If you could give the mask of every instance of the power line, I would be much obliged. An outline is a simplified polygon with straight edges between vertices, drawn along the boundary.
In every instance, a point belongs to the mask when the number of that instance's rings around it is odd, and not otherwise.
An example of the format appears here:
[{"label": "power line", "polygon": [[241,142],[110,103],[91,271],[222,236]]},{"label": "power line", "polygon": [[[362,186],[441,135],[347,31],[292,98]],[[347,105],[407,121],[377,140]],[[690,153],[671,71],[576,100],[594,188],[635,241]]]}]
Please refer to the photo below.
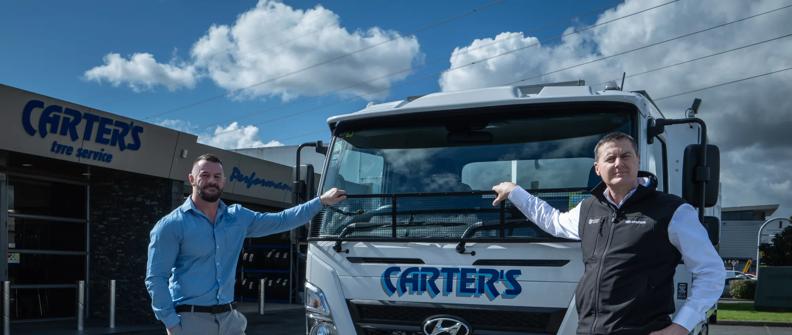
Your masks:
[{"label": "power line", "polygon": [[[554,38],[559,40],[567,36],[578,34],[608,24],[634,16],[678,2],[679,0],[673,0],[630,13],[623,16],[594,24],[581,29],[565,33],[558,37]],[[482,59],[477,60],[470,63],[443,71],[430,73],[425,75],[413,78],[413,79],[433,76],[458,70],[470,66],[474,65],[482,61],[491,59],[539,45],[537,42],[519,48],[510,50],[500,54]],[[379,80],[401,73],[411,70],[413,68],[406,68],[387,75],[375,78],[328,92],[333,93],[340,92],[347,89],[362,86],[372,81]],[[481,48],[513,39],[513,37],[468,49],[464,52],[469,52]],[[399,86],[403,84],[394,84],[394,85],[372,92],[370,96],[389,90],[394,86]],[[277,118],[279,120],[288,118],[308,112],[307,110]],[[269,110],[264,110],[244,115],[243,119],[249,116],[252,116]],[[218,135],[230,132],[234,132],[234,130],[217,133]],[[309,110],[311,111],[325,107],[320,107]],[[237,117],[232,120],[238,120],[241,118]],[[338,104],[337,102],[330,105]]]},{"label": "power line", "polygon": [[[508,41],[519,38],[519,34],[514,36],[499,40],[494,40],[488,43],[484,43],[474,47],[469,47],[459,51],[458,54],[464,54]],[[652,7],[617,18],[617,19],[621,19],[664,6],[681,0],[672,0]],[[605,21],[588,27],[580,31],[575,32],[575,31],[563,34],[559,37],[553,37],[548,40],[560,39],[566,36],[590,29],[611,22]],[[601,12],[601,8],[596,10],[580,13],[573,16],[572,18],[583,15],[589,15]],[[545,32],[554,26],[547,24],[533,32]],[[538,43],[534,43],[534,45],[538,45]]]},{"label": "power line", "polygon": [[[709,86],[697,89],[681,92],[673,95],[661,97],[653,101],[658,101],[675,97],[702,91],[718,87],[732,84],[757,78],[774,74],[790,70],[792,70],[792,67],[782,69],[757,75],[740,79]],[[313,131],[293,136],[279,139],[284,141],[324,132],[325,129],[317,131]]]},{"label": "power line", "polygon": [[328,130],[327,129],[323,129],[318,131],[313,131],[285,138],[282,138],[284,141],[292,139],[304,137],[306,136],[324,132]]},{"label": "power line", "polygon": [[[394,75],[411,71],[413,67],[409,67],[375,78],[371,78],[361,83],[354,84],[350,85],[332,91],[329,93],[334,93],[344,91],[344,90],[361,86],[366,83],[369,83],[374,81],[383,79]],[[259,110],[249,113],[245,114],[221,121],[218,123],[224,124],[227,122],[236,121],[277,109],[275,108],[268,108],[270,109]],[[331,106],[338,103],[332,103],[327,106],[312,109],[295,113],[294,115],[304,114],[306,112]],[[279,117],[262,121],[260,122],[267,122],[287,118],[290,116],[284,116],[283,117]],[[391,89],[389,87],[384,90]]]},{"label": "power line", "polygon": [[[675,97],[689,94],[724,86],[730,85],[736,83],[770,75],[790,70],[792,70],[792,66],[787,68],[785,68],[761,74],[752,76],[730,81],[717,84],[696,89],[685,91],[671,95],[658,98],[652,100],[658,101]],[[320,130],[318,131],[313,131],[281,139],[282,140],[287,140],[306,136],[318,133],[324,132],[326,130]]]},{"label": "power line", "polygon": [[[678,66],[713,57],[756,46],[792,36],[792,33],[752,43],[738,47],[713,53],[707,55],[694,58],[671,64],[670,64],[640,72],[633,73],[625,76],[625,78],[631,78],[643,75]],[[603,84],[607,83],[607,81],[603,81],[598,84]]]},{"label": "power line", "polygon": [[505,84],[508,85],[526,81],[532,79],[540,78],[545,76],[590,64],[612,58],[620,56],[634,52],[670,42],[695,35],[724,27],[730,25],[768,14],[791,7],[792,7],[792,4],[786,6],[767,11],[724,23],[700,30],[684,34],[671,38],[648,44],[635,48],[627,50],[606,56],[554,70],[535,76],[511,82]]},{"label": "power line", "polygon": [[[678,0],[674,0],[667,2],[651,7],[623,16],[591,25],[579,30],[574,30],[570,32],[563,34],[556,39],[563,39],[563,38],[574,34],[578,34],[608,24],[630,17],[650,11],[680,1]],[[540,42],[535,42],[518,48],[509,50],[498,54],[473,61],[447,70],[441,73],[446,73],[477,64],[481,62],[504,56],[510,54],[524,50],[533,47],[538,46]]]},{"label": "power line", "polygon": [[785,68],[761,74],[730,81],[720,83],[713,85],[691,90],[686,91],[654,99],[654,101],[658,101],[668,99],[679,96],[711,89],[736,83],[753,79],[770,75],[790,70],[792,70],[792,67]]},{"label": "power line", "polygon": [[[771,13],[792,7],[792,4],[724,23],[700,30],[684,34],[671,38],[607,56],[555,70],[535,76],[507,83],[507,85],[542,77],[551,74],[574,68],[637,51],[683,38],[709,31]],[[561,35],[561,38],[572,34],[576,34],[610,23],[620,20],[679,1],[675,0],[658,5],[603,22],[589,26],[585,28]],[[458,70],[462,68],[476,64],[484,60],[487,60],[506,55],[538,45],[538,43],[532,43],[532,44],[504,52],[499,54],[474,61],[439,73],[444,73]],[[322,106],[279,117],[260,122],[268,122],[285,119],[335,105],[342,102],[337,102],[326,106]],[[746,48],[754,45],[789,36],[785,35],[780,37],[752,44],[740,48]],[[365,81],[360,84],[350,86],[337,90],[338,91],[354,87],[360,86],[370,81]],[[390,89],[390,87],[373,92],[372,95]],[[217,135],[233,132],[236,130],[231,130],[214,134]],[[438,73],[431,73],[422,77],[434,76]],[[383,79],[380,77],[373,80]],[[666,66],[662,68],[667,68],[672,66]],[[714,54],[706,57],[715,56]],[[729,51],[725,51],[720,54],[728,52]],[[399,70],[402,72],[407,70]]]},{"label": "power line", "polygon": [[[245,90],[275,81],[319,67],[351,56],[377,47],[391,42],[399,38],[395,36],[384,41],[363,47],[359,49],[333,57],[293,71],[282,74],[278,76],[261,81],[245,87],[233,90],[232,92],[241,92]],[[503,2],[503,0],[494,0],[462,14],[454,16],[432,23],[426,25],[407,34],[410,35],[433,28],[440,25],[478,13]],[[228,93],[213,96],[185,105],[142,118],[145,120],[182,110],[199,105],[227,96]]]},{"label": "power line", "polygon": [[[355,53],[361,52],[392,41],[396,38],[393,38],[375,45],[354,51],[348,54],[342,55],[333,59],[312,65],[308,67],[285,74],[279,77],[269,79],[234,91],[241,91],[288,76],[343,58]],[[407,34],[414,34],[457,19],[474,14],[482,10],[500,3],[504,0],[497,0],[486,5],[475,8],[471,11],[460,15],[443,20],[437,23],[430,24],[413,31]],[[658,5],[607,21],[602,22],[589,26],[584,29],[563,34],[559,39],[569,35],[575,34],[622,19],[680,1],[681,0],[672,0]],[[228,95],[226,94],[217,95],[183,106],[145,117],[144,120],[174,112],[206,103]],[[480,45],[476,47],[465,49],[463,53],[466,53],[510,40],[517,37],[517,36],[505,39],[497,40],[487,44]],[[350,88],[345,86],[345,88],[333,90],[327,93],[335,93]],[[588,13],[577,14],[577,16],[587,14]],[[388,75],[382,78],[389,77],[393,75]],[[354,87],[361,86],[356,84]],[[400,70],[398,73],[404,72]],[[538,46],[538,43],[533,44]],[[375,92],[378,93],[383,90]]]}]

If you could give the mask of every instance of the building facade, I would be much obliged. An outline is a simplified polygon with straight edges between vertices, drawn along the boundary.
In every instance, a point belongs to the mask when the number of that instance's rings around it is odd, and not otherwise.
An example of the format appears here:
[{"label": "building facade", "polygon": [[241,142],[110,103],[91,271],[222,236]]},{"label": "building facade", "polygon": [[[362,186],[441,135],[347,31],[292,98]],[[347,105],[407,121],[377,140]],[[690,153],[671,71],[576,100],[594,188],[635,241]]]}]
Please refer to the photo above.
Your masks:
[{"label": "building facade", "polygon": [[[160,218],[182,203],[190,190],[186,177],[195,158],[203,153],[213,153],[223,159],[227,180],[223,200],[227,203],[240,203],[254,210],[275,211],[291,206],[293,169],[287,166],[197,143],[197,136],[7,86],[0,85],[0,232],[0,247],[6,256],[0,263],[0,279],[10,282],[10,314],[13,322],[75,318],[78,281],[84,281],[87,316],[105,320],[108,316],[109,280],[117,280],[117,322],[155,322],[144,283],[149,231]],[[247,241],[239,263],[237,297],[241,301],[253,299],[261,278],[268,284],[270,301],[290,302],[297,288],[292,278],[295,261],[290,233],[269,237]]]},{"label": "building facade", "polygon": [[[719,252],[725,263],[727,269],[744,270],[746,263],[750,260],[749,272],[755,273],[757,249],[757,235],[762,224],[771,219],[774,212],[779,208],[778,204],[769,205],[730,207],[722,207],[722,227],[719,248]],[[760,238],[761,243],[771,243],[773,237],[786,227],[782,224],[770,224],[765,227]]]}]

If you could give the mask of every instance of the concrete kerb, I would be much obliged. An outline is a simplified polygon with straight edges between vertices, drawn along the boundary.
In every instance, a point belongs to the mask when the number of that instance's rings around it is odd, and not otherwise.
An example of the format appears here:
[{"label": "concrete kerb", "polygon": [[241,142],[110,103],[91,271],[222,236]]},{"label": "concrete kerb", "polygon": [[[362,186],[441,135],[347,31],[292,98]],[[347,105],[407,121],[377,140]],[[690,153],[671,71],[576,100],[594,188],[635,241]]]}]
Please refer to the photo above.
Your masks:
[{"label": "concrete kerb", "polygon": [[737,326],[755,326],[762,327],[760,326],[775,327],[787,327],[792,328],[792,322],[780,322],[758,321],[744,321],[722,320],[718,320],[716,324],[718,325]]}]

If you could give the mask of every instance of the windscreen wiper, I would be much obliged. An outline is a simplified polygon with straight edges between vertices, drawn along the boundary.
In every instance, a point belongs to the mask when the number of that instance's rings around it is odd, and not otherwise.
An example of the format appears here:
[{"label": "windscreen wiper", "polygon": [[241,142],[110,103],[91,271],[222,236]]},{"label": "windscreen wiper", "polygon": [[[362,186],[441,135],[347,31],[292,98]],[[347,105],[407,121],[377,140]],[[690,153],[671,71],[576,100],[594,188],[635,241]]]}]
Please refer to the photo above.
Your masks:
[{"label": "windscreen wiper", "polygon": [[343,210],[339,208],[332,206],[328,206],[327,208],[331,211],[338,213],[342,215],[348,216],[361,215],[365,213],[366,212],[362,209],[356,209],[358,210],[352,212]]},{"label": "windscreen wiper", "polygon": [[[456,245],[456,251],[461,254],[466,254],[466,240],[470,238],[476,232],[483,230],[491,230],[503,228],[517,228],[530,227],[532,226],[525,223],[528,222],[524,219],[514,219],[512,220],[506,220],[502,222],[500,220],[496,221],[479,221],[468,227],[463,233],[461,237],[461,241]],[[530,241],[545,241],[549,239],[546,237],[535,237],[531,238],[525,237],[520,237],[520,239],[527,239]],[[470,251],[471,256],[475,256],[475,251]]]},{"label": "windscreen wiper", "polygon": [[[356,223],[352,223],[344,227],[339,234],[333,248],[336,252],[349,251],[347,250],[343,250],[341,246],[344,237],[358,230],[367,229],[388,228],[393,227],[392,223],[378,223],[358,222]],[[406,223],[396,224],[396,227],[410,227],[433,226],[458,226],[468,224],[464,222],[452,222],[442,221],[438,222],[424,221],[415,222],[411,221]]]},{"label": "windscreen wiper", "polygon": [[337,253],[342,251],[341,245],[343,237],[359,229],[369,229],[386,227],[390,227],[392,223],[373,223],[361,222],[359,223],[352,223],[345,226],[339,234],[337,239],[333,248]]}]

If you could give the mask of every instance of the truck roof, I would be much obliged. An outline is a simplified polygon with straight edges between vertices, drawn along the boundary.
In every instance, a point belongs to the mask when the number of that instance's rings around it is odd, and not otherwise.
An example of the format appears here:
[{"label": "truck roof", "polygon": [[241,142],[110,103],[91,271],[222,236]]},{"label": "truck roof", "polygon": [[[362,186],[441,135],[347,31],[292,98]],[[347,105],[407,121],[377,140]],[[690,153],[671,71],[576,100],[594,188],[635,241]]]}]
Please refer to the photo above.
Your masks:
[{"label": "truck roof", "polygon": [[331,125],[338,122],[376,117],[437,111],[460,110],[472,108],[505,105],[557,103],[590,101],[621,102],[637,105],[643,114],[652,109],[646,106],[648,100],[640,93],[610,89],[595,91],[589,86],[582,85],[582,81],[563,83],[494,87],[457,91],[433,93],[416,97],[409,97],[405,99],[377,104],[370,103],[362,110],[352,113],[333,116],[326,120]]}]

